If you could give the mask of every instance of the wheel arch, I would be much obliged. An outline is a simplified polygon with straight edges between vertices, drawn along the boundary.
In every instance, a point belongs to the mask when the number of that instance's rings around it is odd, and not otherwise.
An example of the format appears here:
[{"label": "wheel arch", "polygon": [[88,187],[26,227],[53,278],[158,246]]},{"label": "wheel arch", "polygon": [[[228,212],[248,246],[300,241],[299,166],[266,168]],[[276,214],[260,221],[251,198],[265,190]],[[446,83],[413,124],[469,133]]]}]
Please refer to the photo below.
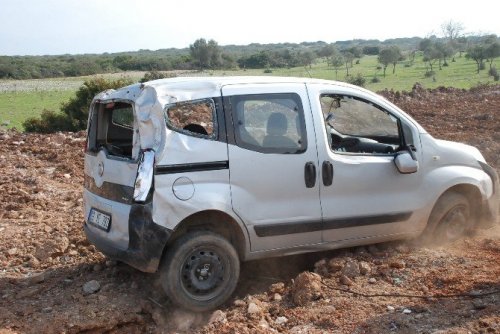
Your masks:
[{"label": "wheel arch", "polygon": [[174,243],[178,238],[187,233],[195,231],[210,231],[218,234],[227,239],[233,246],[237,252],[240,260],[243,260],[249,248],[249,244],[247,234],[237,221],[227,213],[217,210],[205,210],[193,214],[183,219],[176,227],[164,248],[162,257],[164,257],[170,245]]},{"label": "wheel arch", "polygon": [[482,195],[480,189],[476,186],[472,184],[468,183],[460,183],[462,184],[457,184],[448,188],[438,197],[433,206],[433,209],[443,197],[450,193],[455,193],[463,195],[469,203],[470,214],[470,218],[473,220],[473,224],[471,224],[471,228],[475,226],[479,220],[481,215],[481,203]]}]

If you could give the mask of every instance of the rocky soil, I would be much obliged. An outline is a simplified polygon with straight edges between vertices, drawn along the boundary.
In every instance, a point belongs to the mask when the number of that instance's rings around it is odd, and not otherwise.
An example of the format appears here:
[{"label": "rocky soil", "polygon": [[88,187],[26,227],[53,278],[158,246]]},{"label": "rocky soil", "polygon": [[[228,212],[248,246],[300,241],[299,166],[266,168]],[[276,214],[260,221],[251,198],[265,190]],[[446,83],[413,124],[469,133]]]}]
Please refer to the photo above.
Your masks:
[{"label": "rocky soil", "polygon": [[[500,333],[500,227],[478,232],[451,245],[432,248],[421,247],[409,242],[389,243],[328,252],[244,263],[238,290],[228,304],[213,313],[195,314],[176,309],[161,292],[156,276],[142,273],[122,264],[107,259],[86,241],[82,228],[83,133],[27,134],[1,130],[0,138],[0,333],[275,333]],[[481,150],[490,164],[500,171],[500,86],[483,87],[467,91],[443,88],[430,91],[417,86],[410,92],[381,92],[387,97],[409,113],[435,137],[473,144]]]}]

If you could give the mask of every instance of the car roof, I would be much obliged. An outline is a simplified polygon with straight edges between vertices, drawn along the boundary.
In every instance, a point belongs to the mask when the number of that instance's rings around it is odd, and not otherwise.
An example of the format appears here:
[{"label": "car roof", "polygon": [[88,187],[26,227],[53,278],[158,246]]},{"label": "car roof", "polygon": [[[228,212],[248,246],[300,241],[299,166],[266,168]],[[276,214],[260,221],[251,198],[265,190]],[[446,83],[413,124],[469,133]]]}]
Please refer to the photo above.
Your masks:
[{"label": "car roof", "polygon": [[362,88],[342,82],[336,81],[312,78],[292,77],[266,76],[224,76],[222,77],[178,77],[155,80],[143,83],[138,83],[115,90],[108,90],[98,95],[96,99],[101,101],[110,100],[128,100],[135,101],[140,95],[142,90],[149,87],[155,90],[158,96],[174,96],[178,101],[187,100],[194,95],[208,97],[220,95],[220,88],[228,85],[247,84],[291,84],[289,83],[304,84],[308,83],[327,84],[352,89],[375,95],[371,92]]}]

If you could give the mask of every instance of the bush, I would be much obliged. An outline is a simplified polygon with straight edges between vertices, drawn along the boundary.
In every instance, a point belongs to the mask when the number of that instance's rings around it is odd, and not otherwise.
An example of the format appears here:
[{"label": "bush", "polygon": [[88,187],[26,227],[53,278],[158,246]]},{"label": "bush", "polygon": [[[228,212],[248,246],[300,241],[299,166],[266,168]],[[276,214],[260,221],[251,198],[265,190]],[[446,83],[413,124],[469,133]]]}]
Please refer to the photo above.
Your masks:
[{"label": "bush", "polygon": [[59,112],[44,109],[41,114],[40,118],[32,117],[27,119],[23,122],[23,126],[25,131],[30,132],[49,133],[59,131],[69,131],[71,128],[70,124],[66,115]]},{"label": "bush", "polygon": [[424,75],[426,78],[429,78],[434,76],[435,74],[435,72],[433,71],[426,71]]},{"label": "bush", "polygon": [[49,133],[59,131],[78,131],[86,128],[88,115],[88,110],[91,102],[95,95],[105,90],[118,88],[126,86],[133,82],[128,78],[125,77],[114,80],[110,80],[102,78],[95,78],[85,81],[83,85],[79,88],[74,97],[67,102],[62,104],[61,113],[57,113],[53,111],[45,110],[41,114],[40,119],[34,118],[27,119],[23,124],[26,131],[33,132]]},{"label": "bush", "polygon": [[375,76],[371,79],[371,83],[378,83],[380,82],[380,78],[376,76]]},{"label": "bush", "polygon": [[164,73],[157,71],[149,71],[151,72],[147,72],[140,81],[142,83],[149,81],[161,79],[165,78],[169,78],[176,77],[176,76],[172,74]]},{"label": "bush", "polygon": [[263,72],[267,74],[272,73],[272,70],[268,68],[263,71]]},{"label": "bush", "polygon": [[362,87],[364,87],[366,80],[361,74],[362,73],[357,73],[357,75],[355,76],[350,76],[346,78],[346,80],[348,83]]},{"label": "bush", "polygon": [[498,76],[498,72],[496,68],[497,67],[491,67],[488,72],[489,77],[490,76],[494,76],[492,77]]}]

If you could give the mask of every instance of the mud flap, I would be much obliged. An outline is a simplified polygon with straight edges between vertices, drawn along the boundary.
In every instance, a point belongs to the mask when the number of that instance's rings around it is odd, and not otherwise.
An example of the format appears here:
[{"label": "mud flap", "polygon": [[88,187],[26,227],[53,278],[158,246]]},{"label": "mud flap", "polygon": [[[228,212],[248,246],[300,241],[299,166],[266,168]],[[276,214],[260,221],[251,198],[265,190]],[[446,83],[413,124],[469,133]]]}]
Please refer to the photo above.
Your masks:
[{"label": "mud flap", "polygon": [[153,150],[149,149],[141,152],[139,162],[138,170],[136,178],[133,197],[136,202],[143,203],[145,202],[151,188],[153,179],[154,163],[155,158],[155,154]]}]

